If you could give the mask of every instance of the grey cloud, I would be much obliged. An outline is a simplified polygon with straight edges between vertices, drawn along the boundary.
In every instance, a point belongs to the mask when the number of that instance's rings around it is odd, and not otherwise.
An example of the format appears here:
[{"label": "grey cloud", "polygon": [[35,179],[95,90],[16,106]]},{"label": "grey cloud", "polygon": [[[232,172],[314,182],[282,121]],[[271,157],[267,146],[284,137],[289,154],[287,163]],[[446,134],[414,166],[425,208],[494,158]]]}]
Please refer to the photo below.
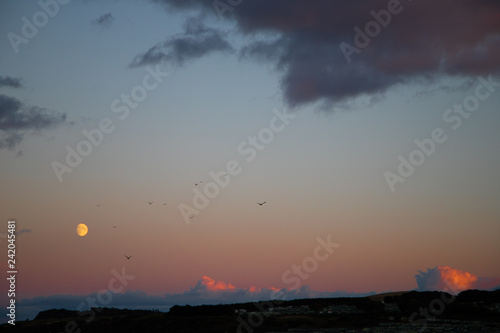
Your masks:
[{"label": "grey cloud", "polygon": [[115,19],[111,13],[107,13],[100,16],[100,17],[93,21],[93,23],[104,28],[109,28],[114,20]]},{"label": "grey cloud", "polygon": [[[24,137],[24,135],[14,132],[3,132],[5,133],[0,132],[0,150],[6,148],[10,150],[13,150],[20,144]],[[21,154],[18,155],[22,155],[22,152]]]},{"label": "grey cloud", "polygon": [[217,30],[207,27],[196,19],[192,18],[187,20],[184,33],[170,38],[154,46],[144,53],[135,57],[129,67],[136,67],[157,64],[163,62],[168,62],[174,65],[182,66],[185,62],[196,59],[215,52],[230,52],[234,49],[224,38],[224,34]]},{"label": "grey cloud", "polygon": [[0,149],[6,148],[13,151],[22,141],[26,135],[31,131],[38,131],[53,128],[65,122],[66,115],[62,113],[52,112],[46,109],[35,106],[29,106],[25,105],[16,98],[4,95],[0,95]]},{"label": "grey cloud", "polygon": [[16,231],[16,236],[19,236],[23,234],[28,233],[32,231],[32,229],[29,229],[25,228],[19,231]]},{"label": "grey cloud", "polygon": [[[281,73],[281,83],[285,98],[289,105],[296,106],[317,102],[322,103],[325,108],[343,104],[347,101],[363,95],[380,95],[399,84],[410,85],[416,82],[431,81],[444,77],[470,77],[479,75],[498,74],[500,69],[500,2],[491,0],[444,0],[439,2],[402,0],[398,1],[376,0],[372,1],[316,0],[303,1],[299,0],[254,0],[239,2],[224,14],[226,21],[235,23],[241,36],[248,38],[257,38],[241,49],[240,56],[275,65]],[[390,15],[390,21],[368,40],[365,47],[358,46],[358,52],[347,57],[340,47],[343,42],[355,47],[356,26],[366,32],[366,24],[387,12],[388,3],[399,3],[400,13]],[[211,1],[195,0],[186,1],[163,0],[159,2],[171,9],[182,10],[198,10],[204,16],[219,16]],[[264,34],[271,34],[277,37],[270,41],[257,39]]]},{"label": "grey cloud", "polygon": [[15,78],[7,76],[0,76],[0,87],[4,86],[16,88],[19,88],[23,86],[22,84],[22,80],[19,78]]}]

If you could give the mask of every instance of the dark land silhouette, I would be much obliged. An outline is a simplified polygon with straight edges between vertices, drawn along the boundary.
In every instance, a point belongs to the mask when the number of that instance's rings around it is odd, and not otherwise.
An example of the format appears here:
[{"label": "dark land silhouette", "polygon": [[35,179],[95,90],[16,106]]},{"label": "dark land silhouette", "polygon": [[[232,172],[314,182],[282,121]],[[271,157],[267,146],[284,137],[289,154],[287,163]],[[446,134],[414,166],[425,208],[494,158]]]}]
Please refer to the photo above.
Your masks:
[{"label": "dark land silhouette", "polygon": [[455,296],[442,292],[397,292],[366,297],[303,299],[284,301],[274,300],[246,303],[192,306],[173,306],[167,313],[156,310],[136,310],[109,308],[94,308],[89,311],[80,312],[63,309],[54,309],[40,312],[33,320],[17,321],[15,326],[8,324],[0,325],[0,331],[9,332],[66,332],[70,333],[91,332],[216,332],[358,332],[434,332],[439,331],[468,332],[500,332],[500,289],[493,291],[467,290]]}]

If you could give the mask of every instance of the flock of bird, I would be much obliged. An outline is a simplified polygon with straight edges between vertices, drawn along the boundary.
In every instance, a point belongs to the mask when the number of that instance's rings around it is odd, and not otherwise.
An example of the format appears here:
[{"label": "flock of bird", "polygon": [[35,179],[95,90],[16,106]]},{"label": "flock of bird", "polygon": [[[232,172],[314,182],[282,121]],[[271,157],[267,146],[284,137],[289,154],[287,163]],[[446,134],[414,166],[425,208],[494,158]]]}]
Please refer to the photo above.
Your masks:
[{"label": "flock of bird", "polygon": [[[267,201],[262,201],[264,202],[257,202],[258,205],[261,206],[265,204],[266,204]],[[126,257],[127,261],[128,260],[132,258],[132,256],[123,255]],[[198,185],[203,183],[203,181],[199,181],[198,183],[195,183],[195,186],[199,186]],[[150,206],[155,202],[150,201],[147,201],[147,202]],[[113,225],[112,228],[117,228],[117,226],[115,225]],[[99,204],[95,205],[98,207],[101,207],[101,205]],[[163,206],[167,205],[167,203],[163,203]],[[189,217],[192,219],[194,217],[193,215]]]}]

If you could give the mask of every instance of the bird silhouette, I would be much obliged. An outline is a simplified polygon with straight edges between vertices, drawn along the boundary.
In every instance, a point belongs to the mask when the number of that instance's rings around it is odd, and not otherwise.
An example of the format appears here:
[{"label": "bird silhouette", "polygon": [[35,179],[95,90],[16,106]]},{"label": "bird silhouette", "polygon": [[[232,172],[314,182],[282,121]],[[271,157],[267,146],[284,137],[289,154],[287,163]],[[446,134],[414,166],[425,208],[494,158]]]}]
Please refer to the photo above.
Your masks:
[{"label": "bird silhouette", "polygon": [[149,205],[152,205],[153,203],[154,202],[149,202],[148,200]]},{"label": "bird silhouette", "polygon": [[257,204],[261,206],[267,202],[265,201],[261,203],[257,202]]},{"label": "bird silhouette", "polygon": [[125,255],[126,258],[129,259],[133,256],[129,256]]},{"label": "bird silhouette", "polygon": [[164,203],[163,206],[168,204],[166,203]]},{"label": "bird silhouette", "polygon": [[95,205],[98,207],[101,207],[101,205],[99,204]]}]

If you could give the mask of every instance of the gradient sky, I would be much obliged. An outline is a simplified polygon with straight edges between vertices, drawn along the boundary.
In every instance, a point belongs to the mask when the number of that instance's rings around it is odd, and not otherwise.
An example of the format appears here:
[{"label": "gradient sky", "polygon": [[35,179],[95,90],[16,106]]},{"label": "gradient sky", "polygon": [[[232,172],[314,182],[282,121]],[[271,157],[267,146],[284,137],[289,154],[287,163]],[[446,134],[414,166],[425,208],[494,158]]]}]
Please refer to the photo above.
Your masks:
[{"label": "gradient sky", "polygon": [[[287,270],[313,255],[319,237],[341,245],[300,284],[316,291],[360,293],[416,289],[416,272],[443,264],[482,277],[500,277],[500,229],[500,135],[500,8],[497,1],[441,1],[438,9],[432,1],[401,1],[390,21],[347,61],[340,45],[356,46],[356,27],[362,29],[393,1],[242,1],[219,15],[211,1],[107,1],[91,2],[74,0],[62,5],[26,42],[15,44],[11,33],[23,37],[23,26],[43,10],[37,1],[5,1],[0,4],[0,219],[5,233],[9,217],[17,220],[17,300],[58,295],[88,295],[108,287],[114,269],[136,277],[125,289],[153,296],[178,295],[208,285],[204,276],[243,290],[247,288],[291,288],[281,277]],[[212,181],[208,173],[224,171],[231,159],[238,161],[242,173],[228,176],[229,184],[187,223],[179,208],[181,204],[193,206],[194,189],[202,190]],[[114,127],[81,163],[59,180],[53,168],[54,162],[65,164],[68,146],[74,149],[86,138],[81,131],[98,129],[102,120],[108,118]],[[418,148],[413,140],[428,140],[439,127],[447,137],[404,182],[395,183],[393,192],[386,179],[386,172],[397,174],[401,156],[406,159]],[[295,116],[251,161],[237,150],[269,125],[276,112],[287,112]],[[169,73],[123,120],[112,104],[142,84],[150,69]],[[475,101],[478,89],[484,97],[467,119],[453,112],[454,104]],[[89,232],[84,238],[75,234],[78,223],[88,224]],[[497,85],[479,87],[489,77]],[[4,237],[0,248],[7,253]],[[6,258],[0,266],[6,272]]]}]

